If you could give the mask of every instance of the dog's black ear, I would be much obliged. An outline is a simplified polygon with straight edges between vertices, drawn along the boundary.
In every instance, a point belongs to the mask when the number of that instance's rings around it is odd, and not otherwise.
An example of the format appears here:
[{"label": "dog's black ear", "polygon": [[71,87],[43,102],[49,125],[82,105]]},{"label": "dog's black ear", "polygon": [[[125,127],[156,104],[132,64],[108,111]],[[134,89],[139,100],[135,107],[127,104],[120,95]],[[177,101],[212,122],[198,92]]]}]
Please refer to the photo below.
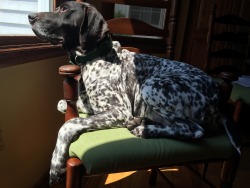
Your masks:
[{"label": "dog's black ear", "polygon": [[103,39],[105,35],[108,31],[108,26],[102,15],[93,7],[91,6],[87,6],[84,11],[85,11],[84,17],[82,23],[80,30],[80,43],[82,50],[86,51],[87,52],[93,48],[97,43]]}]

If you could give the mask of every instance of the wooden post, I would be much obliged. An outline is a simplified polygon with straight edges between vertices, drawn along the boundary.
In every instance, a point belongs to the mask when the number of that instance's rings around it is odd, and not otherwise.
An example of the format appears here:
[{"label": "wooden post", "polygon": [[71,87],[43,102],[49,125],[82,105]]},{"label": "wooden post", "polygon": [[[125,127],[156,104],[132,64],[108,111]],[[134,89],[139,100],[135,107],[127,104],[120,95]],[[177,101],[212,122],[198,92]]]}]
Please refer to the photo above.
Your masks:
[{"label": "wooden post", "polygon": [[67,108],[65,116],[65,121],[79,116],[76,105],[76,103],[78,99],[78,82],[80,78],[80,76],[81,70],[79,66],[73,65],[64,65],[66,66],[61,66],[59,69],[59,74],[65,77],[65,79],[63,83],[64,99],[66,100],[67,104]]},{"label": "wooden post", "polygon": [[167,58],[170,59],[174,59],[174,53],[176,34],[177,27],[178,11],[179,7],[178,6],[179,4],[178,0],[172,0],[171,3],[171,7],[169,21],[169,34],[167,38]]}]

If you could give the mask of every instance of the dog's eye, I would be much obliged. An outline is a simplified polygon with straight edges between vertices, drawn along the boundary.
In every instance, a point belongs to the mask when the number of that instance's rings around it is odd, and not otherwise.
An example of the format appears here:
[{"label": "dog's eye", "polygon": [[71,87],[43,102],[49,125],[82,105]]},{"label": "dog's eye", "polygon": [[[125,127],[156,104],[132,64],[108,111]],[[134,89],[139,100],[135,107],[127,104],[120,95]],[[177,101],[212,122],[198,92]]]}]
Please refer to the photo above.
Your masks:
[{"label": "dog's eye", "polygon": [[60,12],[64,12],[68,10],[69,9],[65,6],[64,6],[60,8]]}]

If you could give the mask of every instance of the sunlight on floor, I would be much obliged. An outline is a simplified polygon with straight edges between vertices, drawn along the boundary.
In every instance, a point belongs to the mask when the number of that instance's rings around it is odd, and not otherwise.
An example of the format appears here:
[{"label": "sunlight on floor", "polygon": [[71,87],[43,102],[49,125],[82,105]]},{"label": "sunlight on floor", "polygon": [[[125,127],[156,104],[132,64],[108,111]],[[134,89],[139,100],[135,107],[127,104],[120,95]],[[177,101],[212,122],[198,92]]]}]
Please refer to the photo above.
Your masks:
[{"label": "sunlight on floor", "polygon": [[[121,180],[127,177],[134,175],[137,171],[128,171],[130,172],[125,172],[119,173],[109,174],[107,177],[106,182],[105,180],[105,185],[107,185]],[[170,168],[161,168],[161,171],[164,172],[178,172],[179,170],[179,168],[177,167],[174,167]],[[150,170],[147,171],[150,173]]]},{"label": "sunlight on floor", "polygon": [[105,185],[107,185],[115,182],[125,178],[137,172],[135,171],[129,171],[131,172],[126,172],[111,174],[109,174],[105,182]]}]

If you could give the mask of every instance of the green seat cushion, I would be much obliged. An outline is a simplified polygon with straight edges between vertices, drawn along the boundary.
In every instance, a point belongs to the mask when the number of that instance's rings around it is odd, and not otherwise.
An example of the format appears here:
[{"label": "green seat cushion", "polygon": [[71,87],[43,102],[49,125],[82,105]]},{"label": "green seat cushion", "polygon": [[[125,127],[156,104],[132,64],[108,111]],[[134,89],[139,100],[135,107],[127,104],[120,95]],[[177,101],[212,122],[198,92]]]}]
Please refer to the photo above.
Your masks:
[{"label": "green seat cushion", "polygon": [[228,138],[224,132],[221,132],[211,137],[193,141],[183,141],[171,139],[145,139],[136,137],[129,132],[126,128],[115,128],[117,129],[100,130],[92,132],[88,132],[81,135],[76,141],[71,144],[69,151],[69,155],[72,157],[77,157],[81,159],[86,169],[87,174],[91,175],[132,170],[139,168],[146,168],[150,166],[166,165],[194,160],[192,161],[214,158],[227,158],[234,154],[235,151]]}]

